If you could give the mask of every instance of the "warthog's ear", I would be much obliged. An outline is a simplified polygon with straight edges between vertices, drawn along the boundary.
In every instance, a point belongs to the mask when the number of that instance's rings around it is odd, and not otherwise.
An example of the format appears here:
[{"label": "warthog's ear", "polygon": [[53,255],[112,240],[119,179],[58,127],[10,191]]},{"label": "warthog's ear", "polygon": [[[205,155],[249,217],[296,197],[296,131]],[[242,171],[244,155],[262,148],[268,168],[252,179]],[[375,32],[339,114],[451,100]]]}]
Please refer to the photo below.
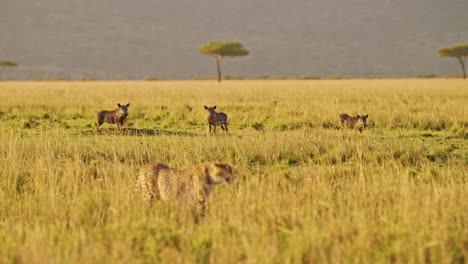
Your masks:
[{"label": "warthog's ear", "polygon": [[216,109],[217,105],[215,105],[214,104],[213,109]]},{"label": "warthog's ear", "polygon": [[121,107],[121,104],[119,103],[116,105],[119,107]]},{"label": "warthog's ear", "polygon": [[358,118],[362,118],[361,117],[358,113],[357,116]]},{"label": "warthog's ear", "polygon": [[130,103],[128,103],[127,102],[126,107],[129,107],[130,105]]},{"label": "warthog's ear", "polygon": [[369,115],[367,113],[364,117],[364,118],[368,118]]},{"label": "warthog's ear", "polygon": [[209,108],[206,106],[203,107],[207,110]]}]

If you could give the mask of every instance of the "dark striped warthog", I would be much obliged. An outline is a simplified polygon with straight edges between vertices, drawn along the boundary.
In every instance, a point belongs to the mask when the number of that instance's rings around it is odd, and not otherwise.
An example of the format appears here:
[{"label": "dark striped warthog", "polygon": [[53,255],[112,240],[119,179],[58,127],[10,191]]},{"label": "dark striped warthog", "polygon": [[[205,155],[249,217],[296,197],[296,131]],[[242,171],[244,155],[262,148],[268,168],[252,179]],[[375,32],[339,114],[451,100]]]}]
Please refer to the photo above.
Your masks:
[{"label": "dark striped warthog", "polygon": [[222,112],[215,112],[215,110],[217,106],[216,105],[212,107],[203,106],[207,111],[208,112],[207,119],[209,126],[209,130],[211,134],[211,130],[212,124],[214,128],[213,131],[215,134],[216,130],[216,126],[220,126],[226,134],[228,131],[228,123],[227,118],[228,118],[226,114]]},{"label": "dark striped warthog", "polygon": [[103,123],[116,124],[118,129],[120,130],[122,126],[128,115],[128,108],[130,105],[130,103],[126,104],[127,105],[122,105],[119,103],[117,104],[118,108],[116,109],[111,111],[105,110],[103,110],[97,113],[97,119],[96,128],[98,132],[99,130],[99,125],[100,127]]},{"label": "dark striped warthog", "polygon": [[355,128],[358,129],[362,134],[363,129],[367,127],[367,121],[368,115],[359,115],[359,114],[355,117],[350,116],[347,114],[340,114],[339,116],[342,127],[352,128],[351,129]]}]

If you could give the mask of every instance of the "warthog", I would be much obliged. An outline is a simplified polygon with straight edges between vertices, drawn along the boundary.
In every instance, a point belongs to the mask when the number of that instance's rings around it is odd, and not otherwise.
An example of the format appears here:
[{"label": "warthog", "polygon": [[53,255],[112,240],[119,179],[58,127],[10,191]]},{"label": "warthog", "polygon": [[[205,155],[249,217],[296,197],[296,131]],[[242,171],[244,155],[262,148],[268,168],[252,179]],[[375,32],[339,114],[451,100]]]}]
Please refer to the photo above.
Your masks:
[{"label": "warthog", "polygon": [[212,107],[203,106],[207,111],[208,112],[207,119],[209,126],[209,130],[211,134],[211,130],[212,124],[214,128],[213,131],[215,134],[216,130],[216,126],[220,126],[226,134],[228,131],[228,123],[227,118],[228,118],[226,114],[222,112],[215,112],[215,110],[217,106],[216,105]]},{"label": "warthog", "polygon": [[129,103],[125,105],[121,105],[120,103],[117,104],[118,108],[116,109],[111,111],[105,110],[103,110],[97,113],[97,119],[96,128],[98,132],[99,130],[99,125],[100,127],[103,123],[116,124],[118,129],[120,130],[124,122],[128,115],[128,108],[130,105]]},{"label": "warthog", "polygon": [[363,129],[368,126],[367,121],[368,115],[358,115],[355,117],[350,116],[347,114],[340,114],[339,116],[342,127],[352,128],[350,129],[357,128],[362,134]]}]

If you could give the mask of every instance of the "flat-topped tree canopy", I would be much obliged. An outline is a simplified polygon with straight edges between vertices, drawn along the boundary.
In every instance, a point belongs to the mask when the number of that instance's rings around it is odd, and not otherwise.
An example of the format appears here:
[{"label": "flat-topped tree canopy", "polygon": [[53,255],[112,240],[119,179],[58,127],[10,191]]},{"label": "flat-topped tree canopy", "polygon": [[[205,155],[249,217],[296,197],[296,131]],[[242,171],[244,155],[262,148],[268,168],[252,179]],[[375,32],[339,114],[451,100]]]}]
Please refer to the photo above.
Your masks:
[{"label": "flat-topped tree canopy", "polygon": [[14,62],[6,61],[1,61],[0,59],[0,67],[15,67],[19,65],[15,63]]},{"label": "flat-topped tree canopy", "polygon": [[467,57],[468,55],[468,43],[466,44],[460,44],[443,48],[439,49],[439,56],[442,57]]},{"label": "flat-topped tree canopy", "polygon": [[206,55],[213,55],[221,57],[234,57],[245,56],[249,54],[249,52],[241,43],[235,42],[210,42],[206,45],[202,46],[199,48],[200,52]]},{"label": "flat-topped tree canopy", "polygon": [[[16,67],[19,65],[15,63],[10,61],[4,61],[0,60],[0,73],[2,73],[2,70],[7,67]],[[4,76],[0,75],[0,80],[4,78],[2,77]]]},{"label": "flat-topped tree canopy", "polygon": [[465,60],[468,55],[468,44],[466,43],[464,44],[460,44],[443,48],[439,49],[439,56],[442,57],[452,57],[457,58],[462,68],[463,76],[464,80],[466,77],[465,64]]},{"label": "flat-topped tree canopy", "polygon": [[200,52],[206,55],[211,55],[215,57],[216,63],[217,68],[218,82],[221,82],[221,75],[220,61],[225,57],[239,57],[248,55],[249,51],[240,43],[236,42],[209,42],[209,43],[199,48]]}]

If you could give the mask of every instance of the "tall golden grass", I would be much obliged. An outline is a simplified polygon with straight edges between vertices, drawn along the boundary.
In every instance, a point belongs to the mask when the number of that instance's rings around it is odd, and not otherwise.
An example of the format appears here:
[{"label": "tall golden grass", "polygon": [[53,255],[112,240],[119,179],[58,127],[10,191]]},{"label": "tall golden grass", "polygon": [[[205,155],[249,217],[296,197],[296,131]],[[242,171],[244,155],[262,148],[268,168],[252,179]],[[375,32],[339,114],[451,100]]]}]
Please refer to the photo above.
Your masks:
[{"label": "tall golden grass", "polygon": [[[0,82],[0,263],[239,263],[445,262],[464,263],[468,258],[468,196],[467,174],[468,152],[468,85],[463,80],[443,79],[420,80],[401,79],[391,80],[226,81],[220,84],[210,81],[108,82]],[[212,159],[232,164],[236,170],[236,184],[218,187],[208,202],[207,217],[196,225],[191,209],[156,203],[152,208],[142,203],[133,192],[139,167],[149,161],[159,161],[175,167],[185,167]],[[102,133],[96,134],[94,124],[96,111],[115,108],[118,102],[131,104],[124,132],[116,131],[112,125],[105,125]],[[230,135],[208,135],[203,105],[215,105],[229,116]],[[345,112],[349,114],[368,113],[370,126],[362,135],[356,131],[339,129],[338,115]]]}]

